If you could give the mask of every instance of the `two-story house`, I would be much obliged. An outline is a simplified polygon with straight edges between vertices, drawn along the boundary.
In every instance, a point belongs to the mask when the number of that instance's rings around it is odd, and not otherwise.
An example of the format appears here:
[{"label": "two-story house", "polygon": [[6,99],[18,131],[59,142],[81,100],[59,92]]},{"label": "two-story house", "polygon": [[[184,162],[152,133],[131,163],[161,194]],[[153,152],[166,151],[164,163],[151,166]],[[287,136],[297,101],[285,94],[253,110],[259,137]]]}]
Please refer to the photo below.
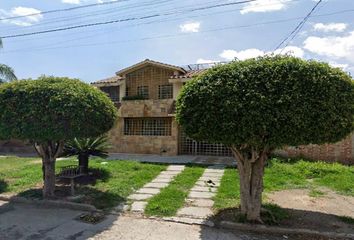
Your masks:
[{"label": "two-story house", "polygon": [[221,144],[211,144],[204,142],[198,142],[186,137],[181,127],[176,123],[174,115],[176,98],[184,83],[205,70],[187,70],[183,68],[146,59],[146,60],[121,70],[116,73],[113,77],[92,83],[92,85],[96,86],[109,95],[109,96],[119,109],[119,119],[115,126],[109,133],[111,143],[113,146],[112,152],[129,153],[154,154],[164,154],[168,155],[189,154],[207,155],[230,156],[231,154],[230,150]]}]

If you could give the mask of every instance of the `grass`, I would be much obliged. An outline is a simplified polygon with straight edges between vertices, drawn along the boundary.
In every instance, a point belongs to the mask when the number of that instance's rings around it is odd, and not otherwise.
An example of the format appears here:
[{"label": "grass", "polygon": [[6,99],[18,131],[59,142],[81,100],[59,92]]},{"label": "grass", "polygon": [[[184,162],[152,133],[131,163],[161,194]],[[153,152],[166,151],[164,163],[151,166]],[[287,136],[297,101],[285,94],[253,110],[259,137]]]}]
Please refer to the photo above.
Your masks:
[{"label": "grass", "polygon": [[[302,188],[310,190],[310,195],[318,197],[323,195],[323,192],[315,189],[318,187],[326,187],[340,194],[351,196],[354,196],[354,190],[353,186],[354,178],[354,166],[345,166],[338,163],[312,162],[301,160],[294,162],[288,162],[282,159],[274,158],[270,160],[268,165],[265,170],[264,181],[264,191],[269,192],[289,189]],[[219,210],[234,207],[238,207],[240,202],[239,191],[239,181],[237,171],[234,169],[226,169],[225,173],[221,181],[221,185],[214,199],[214,209]]]},{"label": "grass", "polygon": [[354,225],[354,218],[353,218],[346,216],[338,216],[339,219],[345,223]]},{"label": "grass", "polygon": [[[165,165],[153,164],[146,164],[133,161],[105,161],[97,159],[91,159],[89,164],[91,168],[97,169],[105,175],[93,185],[83,185],[78,188],[76,193],[85,196],[77,202],[89,203],[100,209],[105,209],[113,207],[121,202],[126,200],[127,196],[147,183],[157,176],[162,171],[167,168]],[[19,193],[23,196],[32,197],[39,197],[38,190],[32,189],[42,183],[42,178],[41,163],[32,158],[5,157],[0,159],[0,188],[1,192],[6,192]],[[57,161],[57,171],[61,167],[69,165],[76,165],[77,161],[73,159],[68,160]],[[107,164],[102,164],[104,162]]]},{"label": "grass", "polygon": [[0,157],[0,193],[7,192],[12,192],[16,193],[35,186],[39,182],[41,181],[42,177],[41,166],[40,159],[36,158],[29,158],[7,157]]},{"label": "grass", "polygon": [[152,216],[173,216],[176,214],[177,210],[181,208],[184,204],[189,191],[194,185],[196,181],[200,178],[204,171],[204,168],[200,167],[186,167],[184,171],[175,177],[175,179],[166,187],[161,190],[161,192],[150,199],[149,200],[145,210],[145,214]]},{"label": "grass", "polygon": [[239,178],[237,170],[228,168],[227,170],[226,168],[223,176],[221,180],[221,183],[216,196],[214,199],[214,208],[219,209],[238,207],[240,203],[240,197]]},{"label": "grass", "polygon": [[324,196],[325,194],[324,192],[317,189],[311,189],[309,193],[309,196],[314,198]]}]

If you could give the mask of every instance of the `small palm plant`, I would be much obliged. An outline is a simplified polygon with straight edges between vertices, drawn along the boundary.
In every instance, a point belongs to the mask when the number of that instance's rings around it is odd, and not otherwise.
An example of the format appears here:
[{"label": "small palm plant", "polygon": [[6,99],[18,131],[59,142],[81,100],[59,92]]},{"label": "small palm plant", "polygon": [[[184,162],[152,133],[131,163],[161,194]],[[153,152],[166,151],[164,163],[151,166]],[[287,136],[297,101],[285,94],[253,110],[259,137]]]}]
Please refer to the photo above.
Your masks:
[{"label": "small palm plant", "polygon": [[96,138],[88,138],[78,139],[76,138],[72,140],[67,142],[64,147],[62,156],[65,157],[73,156],[77,156],[79,161],[80,172],[83,174],[88,174],[88,162],[90,156],[95,156],[103,158],[108,158],[108,149],[112,146],[108,142],[107,136],[101,136]]},{"label": "small palm plant", "polygon": [[17,79],[13,69],[10,67],[4,64],[0,64],[0,83],[2,83],[8,81],[12,81]]}]

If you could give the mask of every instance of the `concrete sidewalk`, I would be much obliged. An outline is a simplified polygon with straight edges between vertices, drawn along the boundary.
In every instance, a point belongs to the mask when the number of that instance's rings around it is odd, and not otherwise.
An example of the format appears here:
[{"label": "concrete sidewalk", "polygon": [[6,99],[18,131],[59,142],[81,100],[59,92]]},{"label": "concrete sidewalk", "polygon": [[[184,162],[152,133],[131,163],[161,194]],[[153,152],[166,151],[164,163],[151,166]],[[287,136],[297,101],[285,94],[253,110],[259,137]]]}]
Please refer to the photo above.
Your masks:
[{"label": "concrete sidewalk", "polygon": [[223,240],[268,240],[272,239],[276,240],[280,240],[281,238],[270,237],[240,233],[234,233],[223,230],[196,225],[191,225],[138,218],[127,216],[108,215],[104,221],[95,225],[85,223],[74,220],[83,212],[65,209],[45,208],[41,208],[25,204],[9,204],[6,202],[0,202],[0,239],[13,240],[54,240],[58,239],[79,240],[87,239],[96,240],[111,239],[118,240],[201,240],[212,240],[216,239]]}]

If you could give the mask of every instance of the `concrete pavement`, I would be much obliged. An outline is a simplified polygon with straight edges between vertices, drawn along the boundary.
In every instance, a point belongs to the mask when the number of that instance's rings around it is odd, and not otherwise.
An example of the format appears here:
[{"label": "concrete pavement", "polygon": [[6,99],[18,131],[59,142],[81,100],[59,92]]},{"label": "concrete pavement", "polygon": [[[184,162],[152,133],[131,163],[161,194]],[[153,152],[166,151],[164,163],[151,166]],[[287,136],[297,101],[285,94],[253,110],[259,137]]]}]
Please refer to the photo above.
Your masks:
[{"label": "concrete pavement", "polygon": [[169,222],[125,216],[108,215],[105,220],[95,225],[81,222],[74,219],[83,212],[64,209],[44,208],[26,204],[9,204],[6,202],[0,202],[0,240],[15,240],[51,240],[64,239],[71,240],[81,240],[85,239],[98,240],[111,239],[118,240],[137,240],[141,239],[148,240],[182,240],[186,239],[191,240],[211,240],[215,239],[222,240],[226,240],[230,239],[237,240],[266,240],[271,239],[277,240],[281,238],[258,236],[240,233],[234,233],[214,228],[210,228],[205,226],[191,225]]}]

